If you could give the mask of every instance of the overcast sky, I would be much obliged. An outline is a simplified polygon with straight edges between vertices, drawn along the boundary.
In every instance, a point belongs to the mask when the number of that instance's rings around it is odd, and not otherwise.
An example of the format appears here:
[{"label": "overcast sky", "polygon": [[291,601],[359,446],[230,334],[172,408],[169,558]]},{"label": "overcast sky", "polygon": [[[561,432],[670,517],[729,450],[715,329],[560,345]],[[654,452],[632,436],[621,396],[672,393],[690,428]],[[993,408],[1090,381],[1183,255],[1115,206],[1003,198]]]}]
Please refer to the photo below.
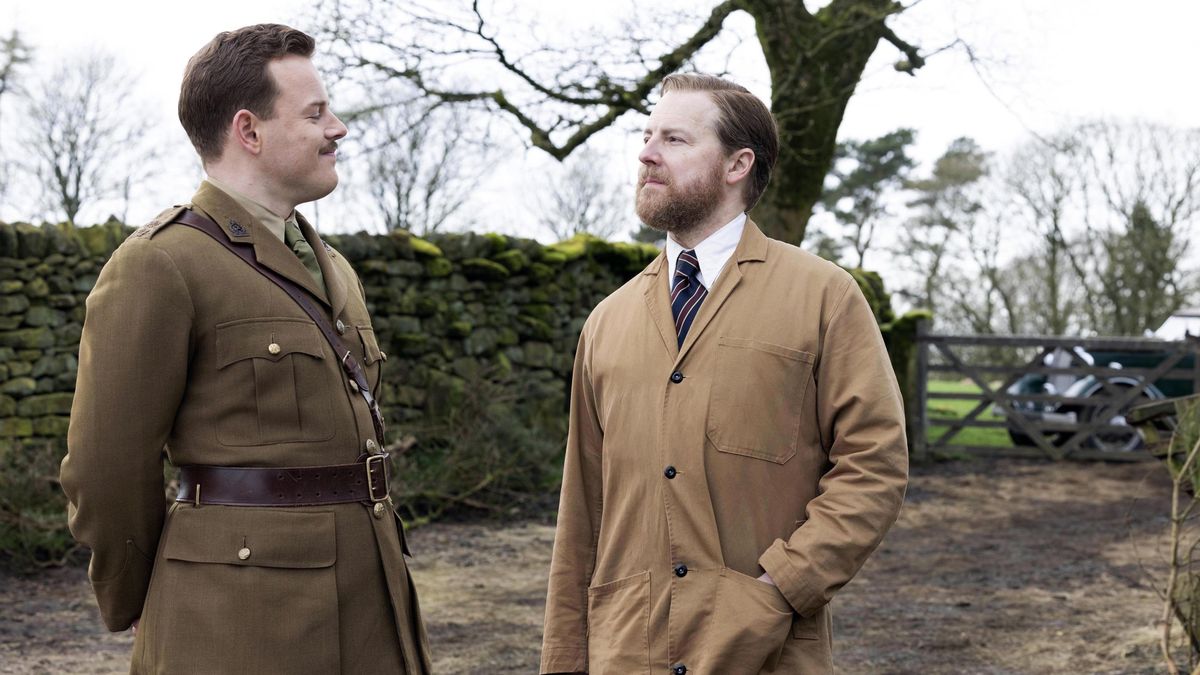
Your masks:
[{"label": "overcast sky", "polygon": [[[1200,63],[1200,41],[1194,38],[1200,22],[1200,1],[1186,0],[924,0],[892,24],[898,33],[929,51],[961,36],[984,62],[973,68],[960,48],[939,54],[913,78],[891,71],[896,51],[882,45],[849,107],[841,130],[843,138],[871,138],[905,125],[918,130],[917,157],[931,162],[958,136],[973,136],[984,148],[1001,154],[1029,138],[1030,132],[1049,133],[1073,121],[1098,116],[1146,118],[1187,128],[1200,127],[1200,93],[1189,73]],[[314,28],[296,21],[312,4],[306,0],[208,0],[203,3],[179,3],[154,0],[67,1],[63,0],[0,0],[0,36],[16,27],[35,48],[42,66],[74,52],[96,48],[112,51],[139,79],[137,96],[146,119],[151,122],[172,167],[143,185],[129,211],[129,222],[144,222],[165,205],[188,200],[199,176],[195,158],[177,122],[174,109],[181,74],[188,57],[218,31],[263,21],[290,22],[305,30]],[[481,188],[485,199],[474,208],[491,208],[496,230],[544,238],[520,199],[539,178],[556,169],[552,160],[532,149],[497,167],[495,180]],[[624,3],[512,0],[516,11],[577,29],[610,20]],[[612,160],[615,176],[632,184],[642,121],[629,116],[619,127],[601,136],[597,143]],[[735,61],[734,76],[765,97],[767,77],[748,16],[736,14],[728,25],[748,38]],[[356,215],[337,218],[336,202],[322,212],[323,229],[362,229]],[[11,108],[6,106],[3,129],[8,153],[16,147]],[[0,206],[0,218],[15,218],[14,203]],[[82,215],[101,219],[105,214],[86,212]]]}]

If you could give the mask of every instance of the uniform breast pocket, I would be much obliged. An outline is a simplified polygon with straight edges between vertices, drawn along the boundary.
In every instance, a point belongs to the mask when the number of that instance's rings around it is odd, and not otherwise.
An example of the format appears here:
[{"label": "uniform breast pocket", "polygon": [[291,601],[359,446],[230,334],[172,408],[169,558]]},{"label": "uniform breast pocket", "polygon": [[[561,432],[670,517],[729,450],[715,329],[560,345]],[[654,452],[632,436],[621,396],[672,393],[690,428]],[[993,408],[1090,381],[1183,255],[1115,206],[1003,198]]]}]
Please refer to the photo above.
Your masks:
[{"label": "uniform breast pocket", "polygon": [[293,442],[317,442],[329,440],[334,434],[331,399],[333,387],[327,375],[322,336],[315,324],[303,319],[274,318],[235,321],[219,325],[216,330],[217,364],[229,392],[222,402],[217,428],[219,443],[233,446],[246,446]]},{"label": "uniform breast pocket", "polygon": [[815,357],[811,353],[749,339],[722,337],[719,341],[711,391],[706,433],[711,443],[720,451],[784,464],[796,454],[804,398],[811,379]]}]

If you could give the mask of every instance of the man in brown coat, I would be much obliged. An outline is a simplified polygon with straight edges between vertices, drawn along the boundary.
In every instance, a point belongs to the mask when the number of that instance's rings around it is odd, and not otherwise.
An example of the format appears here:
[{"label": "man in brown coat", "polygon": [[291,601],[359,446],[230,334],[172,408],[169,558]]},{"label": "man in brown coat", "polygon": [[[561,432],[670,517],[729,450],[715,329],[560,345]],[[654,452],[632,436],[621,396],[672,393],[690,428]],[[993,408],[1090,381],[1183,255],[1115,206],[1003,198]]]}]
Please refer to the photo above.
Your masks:
[{"label": "man in brown coat", "polygon": [[594,675],[733,675],[832,672],[830,598],[856,573],[898,515],[908,475],[901,397],[872,312],[850,274],[795,247],[767,238],[745,215],[766,188],[778,150],[777,130],[766,106],[742,87],[710,76],[672,75],[663,82],[663,95],[645,127],[636,209],[643,222],[670,234],[663,255],[595,308],[581,334],[574,369],[568,443],[547,603],[541,673],[588,672]]},{"label": "man in brown coat", "polygon": [[[375,425],[373,398],[386,356],[380,352],[357,277],[343,256],[327,246],[294,207],[326,196],[337,185],[336,148],[347,129],[330,110],[327,94],[311,61],[313,38],[285,26],[262,24],[220,34],[191,59],[184,75],[178,114],[208,173],[189,206],[172,208],[132,235],[111,257],[88,300],[75,396],[61,481],[69,500],[69,522],[76,539],[93,549],[89,574],[105,623],[112,632],[134,627],[133,673],[421,674],[430,671],[425,633],[405,560],[404,536],[387,494],[382,432]],[[318,321],[278,284],[234,253],[245,252],[262,268],[297,285]],[[163,456],[182,469],[178,501],[164,504]],[[347,353],[337,353],[319,326],[326,324]],[[342,361],[360,364],[359,378],[349,377]],[[209,233],[184,223],[189,216],[211,226]]]}]

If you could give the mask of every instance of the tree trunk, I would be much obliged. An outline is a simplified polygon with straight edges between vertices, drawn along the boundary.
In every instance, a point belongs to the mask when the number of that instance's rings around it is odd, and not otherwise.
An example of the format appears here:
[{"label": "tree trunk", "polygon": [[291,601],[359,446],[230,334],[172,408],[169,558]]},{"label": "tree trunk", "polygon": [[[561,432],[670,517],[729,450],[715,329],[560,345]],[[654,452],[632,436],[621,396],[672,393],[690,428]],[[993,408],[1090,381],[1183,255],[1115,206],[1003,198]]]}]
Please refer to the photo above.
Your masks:
[{"label": "tree trunk", "polygon": [[819,200],[835,151],[837,134],[848,103],[868,61],[886,30],[885,19],[902,8],[889,0],[836,0],[814,15],[796,0],[737,0],[737,6],[755,17],[758,36],[771,76],[772,97],[771,108],[779,127],[781,152],[768,189],[752,214],[769,237],[800,245],[815,203]]}]

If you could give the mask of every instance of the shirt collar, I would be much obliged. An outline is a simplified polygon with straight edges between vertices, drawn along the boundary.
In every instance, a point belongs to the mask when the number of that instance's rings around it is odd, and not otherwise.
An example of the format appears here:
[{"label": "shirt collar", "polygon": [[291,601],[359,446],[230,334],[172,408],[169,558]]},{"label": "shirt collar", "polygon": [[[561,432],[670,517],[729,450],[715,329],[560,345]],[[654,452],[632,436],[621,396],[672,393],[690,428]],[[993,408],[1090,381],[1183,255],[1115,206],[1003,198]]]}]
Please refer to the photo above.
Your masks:
[{"label": "shirt collar", "polygon": [[236,201],[240,206],[261,223],[273,234],[282,241],[284,241],[285,221],[294,219],[295,210],[285,218],[277,215],[266,207],[211,176],[207,176],[206,180]]},{"label": "shirt collar", "polygon": [[[695,253],[700,265],[699,280],[705,287],[711,289],[724,266],[732,255],[741,238],[747,218],[746,214],[743,212],[695,246]],[[676,262],[680,253],[685,250],[669,233],[666,245],[666,254],[668,265],[668,286],[673,284]]]}]

